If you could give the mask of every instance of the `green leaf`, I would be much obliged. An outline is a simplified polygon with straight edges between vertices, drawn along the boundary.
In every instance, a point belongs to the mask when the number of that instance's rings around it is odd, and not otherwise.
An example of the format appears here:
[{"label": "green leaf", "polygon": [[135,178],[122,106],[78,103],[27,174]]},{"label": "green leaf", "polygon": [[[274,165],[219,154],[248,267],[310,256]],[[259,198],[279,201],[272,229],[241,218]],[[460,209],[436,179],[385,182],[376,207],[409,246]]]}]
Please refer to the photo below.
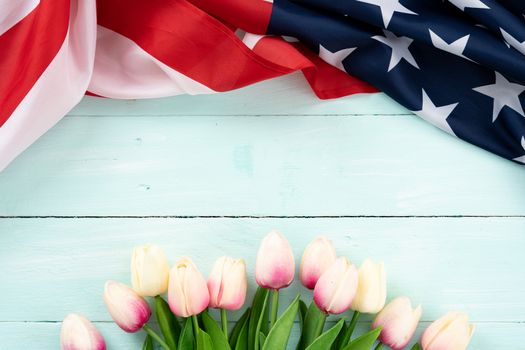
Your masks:
[{"label": "green leaf", "polygon": [[280,317],[270,331],[267,337],[262,350],[286,350],[287,345],[292,328],[299,309],[299,296],[297,296]]},{"label": "green leaf", "polygon": [[160,296],[156,296],[155,300],[156,318],[160,329],[164,337],[165,341],[172,350],[177,350],[177,341],[180,336],[180,326],[176,318],[171,311],[167,302]]},{"label": "green leaf", "polygon": [[304,321],[302,333],[298,348],[301,350],[306,349],[320,334],[319,329],[323,326],[327,316],[318,308],[316,304],[312,301],[306,313]]},{"label": "green leaf", "polygon": [[191,318],[186,318],[188,319],[185,319],[184,327],[183,328],[179,339],[178,350],[193,350],[194,344],[193,324]]},{"label": "green leaf", "polygon": [[347,330],[348,326],[346,322],[344,322],[343,326],[336,339],[332,345],[331,349],[333,350],[337,350],[342,349],[343,345],[343,341],[345,337],[345,334]]},{"label": "green leaf", "polygon": [[235,346],[235,350],[246,350],[248,347],[248,334],[249,324],[248,319],[243,325],[240,332],[237,340]]},{"label": "green leaf", "polygon": [[259,350],[259,341],[258,337],[264,317],[266,313],[269,290],[259,287],[257,290],[253,300],[252,309],[249,322],[248,335],[248,350]]},{"label": "green leaf", "polygon": [[342,319],[331,328],[322,334],[311,344],[305,350],[325,350],[330,348],[336,339],[345,323],[344,319]]},{"label": "green leaf", "polygon": [[262,349],[266,340],[266,335],[261,331],[259,334],[259,338],[260,348]]},{"label": "green leaf", "polygon": [[[299,334],[302,334],[304,329],[304,323],[307,311],[308,308],[304,302],[305,301],[299,300],[299,317],[300,329],[301,333]],[[296,346],[296,350],[299,350],[301,345],[300,338]]]},{"label": "green leaf", "polygon": [[214,349],[219,350],[229,350],[231,349],[227,339],[223,332],[219,327],[214,319],[209,315],[207,311],[202,312],[202,321],[204,329],[210,337],[213,344]]},{"label": "green leaf", "polygon": [[153,340],[151,336],[149,335],[147,335],[144,342],[142,349],[143,350],[154,350],[153,345]]},{"label": "green leaf", "polygon": [[299,300],[299,317],[301,332],[304,326],[304,322],[308,308],[304,302],[305,301]]},{"label": "green leaf", "polygon": [[419,343],[417,343],[410,349],[413,350],[422,350],[422,349]]},{"label": "green leaf", "polygon": [[234,349],[242,329],[245,323],[248,323],[250,314],[251,308],[247,308],[246,310],[240,318],[236,323],[231,332],[230,336],[229,343],[232,349]]},{"label": "green leaf", "polygon": [[381,331],[381,327],[378,327],[353,340],[349,344],[345,346],[342,350],[370,350],[373,345],[379,336]]},{"label": "green leaf", "polygon": [[269,330],[270,307],[270,301],[269,303],[270,297],[270,293],[268,293],[268,297],[266,306],[261,316],[260,323],[261,323],[260,330],[262,332],[266,335],[268,334]]},{"label": "green leaf", "polygon": [[209,334],[204,331],[200,329],[199,328],[197,335],[197,343],[196,350],[212,350],[214,349],[214,345],[211,338]]}]

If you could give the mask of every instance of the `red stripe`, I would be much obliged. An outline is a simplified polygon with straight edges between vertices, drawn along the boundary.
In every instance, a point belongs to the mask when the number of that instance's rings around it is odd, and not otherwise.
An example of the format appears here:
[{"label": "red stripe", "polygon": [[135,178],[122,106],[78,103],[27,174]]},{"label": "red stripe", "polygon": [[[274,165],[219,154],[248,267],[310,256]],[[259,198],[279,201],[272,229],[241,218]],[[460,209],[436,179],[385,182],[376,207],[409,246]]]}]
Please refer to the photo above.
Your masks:
[{"label": "red stripe", "polygon": [[289,43],[278,37],[265,37],[258,41],[254,48],[254,52],[272,61],[289,67],[295,70],[302,69],[303,73],[314,91],[319,98],[324,99],[336,98],[357,93],[363,93],[378,92],[379,90],[367,83],[351,76],[340,70],[326,63],[303,45],[298,43]]},{"label": "red stripe", "polygon": [[177,71],[203,84],[216,91],[226,91],[239,88],[259,81],[283,75],[294,71],[289,67],[278,65],[255,54],[240,41],[230,28],[185,0],[104,0],[97,3],[98,23],[131,39],[153,56]]},{"label": "red stripe", "polygon": [[34,10],[18,23],[0,36],[0,94],[0,127],[4,124],[56,55],[63,43],[67,33],[69,22],[69,0],[42,0]]},{"label": "red stripe", "polygon": [[298,50],[314,63],[315,69],[307,69],[302,71],[317,96],[322,99],[327,99],[336,98],[358,93],[373,93],[381,91],[375,87],[338,69],[322,60],[319,56],[311,51],[303,45],[296,43]]},{"label": "red stripe", "polygon": [[265,34],[269,23],[272,11],[272,3],[261,0],[188,0],[206,12],[250,33],[259,34]]}]

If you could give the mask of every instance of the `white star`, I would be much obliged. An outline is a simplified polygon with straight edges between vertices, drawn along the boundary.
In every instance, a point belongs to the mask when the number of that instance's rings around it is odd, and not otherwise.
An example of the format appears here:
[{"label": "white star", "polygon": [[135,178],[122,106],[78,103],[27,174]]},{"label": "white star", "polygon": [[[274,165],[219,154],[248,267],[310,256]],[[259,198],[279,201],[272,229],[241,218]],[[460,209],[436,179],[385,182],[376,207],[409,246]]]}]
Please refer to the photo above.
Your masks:
[{"label": "white star", "polygon": [[395,12],[417,15],[418,14],[408,9],[400,4],[399,0],[357,0],[357,1],[370,4],[375,5],[380,7],[381,13],[385,28],[387,28]]},{"label": "white star", "polygon": [[452,112],[459,103],[455,103],[438,107],[433,103],[423,88],[422,90],[422,109],[414,112],[437,127],[455,136],[455,134],[447,121],[447,119]]},{"label": "white star", "polygon": [[467,8],[490,9],[489,8],[485,3],[484,3],[480,0],[450,0],[448,1],[463,11]]},{"label": "white star", "polygon": [[414,40],[403,36],[398,37],[392,33],[385,30],[385,37],[381,36],[374,36],[371,38],[379,41],[388,46],[392,49],[391,59],[389,64],[388,71],[390,71],[397,66],[401,59],[404,59],[413,66],[419,69],[418,65],[408,48]]},{"label": "white star", "polygon": [[464,36],[456,40],[449,44],[439,36],[430,29],[429,28],[430,37],[433,45],[437,48],[448,52],[461,57],[465,59],[470,60],[470,59],[463,55],[465,49],[469,39],[470,35]]},{"label": "white star", "polygon": [[525,41],[521,42],[520,42],[515,38],[501,28],[500,29],[502,35],[505,40],[506,43],[514,48],[520,52],[520,53],[525,54]]},{"label": "white star", "polygon": [[[515,158],[514,157],[514,161],[520,162],[525,164],[525,155],[523,155],[523,156]],[[525,151],[525,137],[522,137],[521,141],[521,145]]]},{"label": "white star", "polygon": [[472,89],[494,99],[493,112],[493,122],[496,120],[503,107],[507,106],[515,111],[524,117],[525,115],[520,101],[519,96],[525,90],[525,86],[509,82],[507,79],[497,72],[495,72],[496,79],[495,84],[487,85],[474,88]]},{"label": "white star", "polygon": [[334,52],[332,52],[320,45],[319,51],[319,55],[321,59],[333,66],[343,71],[345,71],[342,61],[352,53],[356,49],[355,47],[351,48],[344,49]]}]

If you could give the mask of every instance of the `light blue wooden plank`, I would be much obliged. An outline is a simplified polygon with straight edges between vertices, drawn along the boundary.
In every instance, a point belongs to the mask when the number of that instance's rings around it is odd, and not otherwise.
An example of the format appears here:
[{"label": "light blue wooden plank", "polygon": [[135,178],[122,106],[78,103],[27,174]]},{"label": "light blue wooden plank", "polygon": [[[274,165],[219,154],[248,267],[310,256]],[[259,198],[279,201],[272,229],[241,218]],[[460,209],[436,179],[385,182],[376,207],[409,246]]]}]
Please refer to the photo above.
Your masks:
[{"label": "light blue wooden plank", "polygon": [[451,137],[413,116],[295,117],[291,116],[245,117],[85,117],[67,118],[43,137],[0,175],[0,215],[301,215],[525,215],[525,167],[510,162]]},{"label": "light blue wooden plank", "polygon": [[[0,324],[0,334],[2,334],[2,349],[21,349],[28,350],[59,349],[59,343],[60,323],[29,323],[9,322]],[[513,323],[481,323],[476,325],[476,332],[468,349],[483,350],[508,349],[522,349],[522,336],[525,332],[525,324]],[[140,350],[145,333],[128,334],[123,332],[116,326],[110,323],[96,323],[96,327],[101,331],[105,338],[109,349]],[[427,322],[421,324],[412,343],[417,340],[424,327],[428,326]],[[293,331],[289,344],[296,344],[298,337],[298,333]],[[355,334],[360,334],[366,330],[367,325],[359,324]]]},{"label": "light blue wooden plank", "polygon": [[235,91],[220,94],[191,96],[187,95],[159,99],[141,100],[120,100],[104,99],[93,97],[85,97],[79,105],[71,111],[70,115],[171,115],[283,115],[354,114],[406,114],[410,112],[383,94],[361,94],[333,100],[320,100],[313,93],[301,74],[294,74],[289,76],[264,82]]},{"label": "light blue wooden plank", "polygon": [[[314,236],[323,233],[332,238],[340,255],[346,255],[358,265],[366,256],[385,261],[388,274],[389,296],[409,295],[417,303],[423,303],[425,320],[432,320],[450,310],[466,311],[476,322],[525,322],[525,280],[524,275],[525,218],[344,218],[338,219],[0,219],[0,275],[2,279],[0,321],[59,321],[69,312],[88,313],[92,319],[102,321],[110,319],[101,299],[104,282],[110,278],[129,283],[129,260],[132,247],[150,242],[156,243],[164,247],[172,263],[183,255],[191,256],[206,276],[216,258],[225,254],[246,259],[253,293],[253,274],[256,251],[260,238],[273,228],[279,228],[291,241],[298,263],[303,248]],[[284,298],[289,301],[297,292],[308,293],[295,281],[284,293]]]}]

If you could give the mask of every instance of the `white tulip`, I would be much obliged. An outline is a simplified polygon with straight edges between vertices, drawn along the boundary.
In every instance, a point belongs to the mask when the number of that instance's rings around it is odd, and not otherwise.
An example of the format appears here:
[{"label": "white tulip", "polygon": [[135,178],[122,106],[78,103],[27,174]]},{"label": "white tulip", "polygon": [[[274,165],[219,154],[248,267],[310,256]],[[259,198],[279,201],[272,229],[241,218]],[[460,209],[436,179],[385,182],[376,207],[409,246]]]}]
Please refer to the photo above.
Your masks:
[{"label": "white tulip", "polygon": [[374,314],[379,312],[384,307],[386,300],[386,274],[383,262],[376,263],[369,259],[366,259],[360,267],[358,272],[359,276],[358,288],[351,307],[353,309],[362,313],[367,313]]},{"label": "white tulip", "polygon": [[162,294],[167,291],[169,278],[169,273],[170,269],[168,261],[164,252],[161,248],[155,245],[147,245],[136,247],[133,251],[131,263],[131,275],[132,287],[139,296],[156,296]]}]

